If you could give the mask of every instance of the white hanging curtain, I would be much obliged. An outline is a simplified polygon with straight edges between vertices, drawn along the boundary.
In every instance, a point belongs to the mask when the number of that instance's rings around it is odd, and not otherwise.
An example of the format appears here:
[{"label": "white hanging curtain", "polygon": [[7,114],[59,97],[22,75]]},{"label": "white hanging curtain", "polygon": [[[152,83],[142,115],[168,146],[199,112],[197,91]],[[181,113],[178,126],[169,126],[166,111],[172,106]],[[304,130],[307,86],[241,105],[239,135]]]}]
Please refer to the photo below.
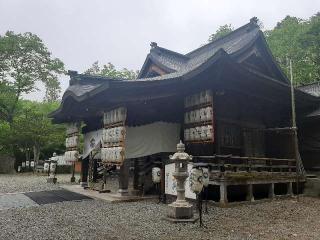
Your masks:
[{"label": "white hanging curtain", "polygon": [[125,152],[125,157],[126,159],[146,156],[158,153],[169,152],[176,152],[176,146],[180,139],[180,124],[172,123],[160,122],[156,122],[151,124],[135,127],[126,127]]}]

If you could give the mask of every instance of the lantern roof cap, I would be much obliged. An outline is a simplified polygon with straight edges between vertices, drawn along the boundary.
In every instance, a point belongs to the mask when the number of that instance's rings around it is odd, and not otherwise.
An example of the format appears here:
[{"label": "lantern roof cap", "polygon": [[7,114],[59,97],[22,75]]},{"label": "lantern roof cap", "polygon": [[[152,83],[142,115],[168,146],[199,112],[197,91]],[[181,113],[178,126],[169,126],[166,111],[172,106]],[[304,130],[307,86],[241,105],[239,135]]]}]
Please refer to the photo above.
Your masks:
[{"label": "lantern roof cap", "polygon": [[184,153],[185,149],[185,146],[181,140],[180,141],[177,145],[177,152],[172,155],[169,156],[170,160],[177,161],[181,160],[186,161],[190,161],[192,160],[192,156],[185,152]]}]

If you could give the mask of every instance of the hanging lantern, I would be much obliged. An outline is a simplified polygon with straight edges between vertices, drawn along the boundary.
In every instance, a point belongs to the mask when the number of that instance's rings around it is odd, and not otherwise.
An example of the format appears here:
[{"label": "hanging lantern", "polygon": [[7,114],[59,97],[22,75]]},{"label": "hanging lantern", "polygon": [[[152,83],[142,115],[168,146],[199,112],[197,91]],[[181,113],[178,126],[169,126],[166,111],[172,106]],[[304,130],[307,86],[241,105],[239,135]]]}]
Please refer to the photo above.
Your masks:
[{"label": "hanging lantern", "polygon": [[57,164],[56,162],[51,162],[50,167],[50,171],[51,173],[55,173],[56,168]]},{"label": "hanging lantern", "polygon": [[209,185],[209,169],[207,168],[202,168],[203,172],[203,185],[204,187],[208,187]]},{"label": "hanging lantern", "polygon": [[152,168],[152,179],[153,183],[160,183],[161,179],[161,169],[157,167],[153,167],[155,168]]},{"label": "hanging lantern", "polygon": [[49,170],[49,163],[47,162],[44,163],[44,169],[43,167],[44,172],[48,172]]},{"label": "hanging lantern", "polygon": [[203,173],[202,169],[198,168],[193,168],[191,171],[189,179],[190,184],[190,188],[193,192],[197,194],[201,192],[203,188]]}]

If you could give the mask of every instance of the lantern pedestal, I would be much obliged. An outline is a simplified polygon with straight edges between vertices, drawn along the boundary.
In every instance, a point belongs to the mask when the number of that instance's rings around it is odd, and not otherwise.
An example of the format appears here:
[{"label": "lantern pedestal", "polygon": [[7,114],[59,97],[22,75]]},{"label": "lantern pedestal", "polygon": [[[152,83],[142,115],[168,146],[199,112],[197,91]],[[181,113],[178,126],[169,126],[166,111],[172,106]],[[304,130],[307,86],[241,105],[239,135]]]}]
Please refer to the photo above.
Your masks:
[{"label": "lantern pedestal", "polygon": [[194,222],[198,219],[193,217],[193,206],[187,202],[180,204],[176,202],[173,203],[168,205],[167,220],[174,222]]},{"label": "lantern pedestal", "polygon": [[55,177],[51,178],[50,176],[47,180],[47,183],[54,183],[54,185],[57,181],[57,178]]}]

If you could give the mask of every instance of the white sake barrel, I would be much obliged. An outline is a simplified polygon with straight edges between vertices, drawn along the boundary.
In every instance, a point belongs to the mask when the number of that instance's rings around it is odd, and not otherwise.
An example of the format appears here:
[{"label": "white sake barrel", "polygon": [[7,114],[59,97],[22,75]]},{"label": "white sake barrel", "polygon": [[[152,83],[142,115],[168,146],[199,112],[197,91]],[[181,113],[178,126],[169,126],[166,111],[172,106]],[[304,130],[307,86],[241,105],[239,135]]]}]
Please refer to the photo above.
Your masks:
[{"label": "white sake barrel", "polygon": [[197,141],[201,140],[201,127],[199,126],[197,127],[195,127],[195,135],[194,139]]},{"label": "white sake barrel", "polygon": [[116,127],[115,130],[115,142],[118,142],[116,143],[120,142],[121,136],[121,131],[120,127]]},{"label": "white sake barrel", "polygon": [[70,123],[72,124],[68,124],[66,131],[66,133],[70,135],[71,134],[77,133],[79,131],[78,124],[76,123]]},{"label": "white sake barrel", "polygon": [[198,109],[194,111],[194,116],[195,122],[200,122],[201,120],[200,113],[200,109]]},{"label": "white sake barrel", "polygon": [[213,111],[212,107],[207,107],[206,110],[206,120],[208,121],[212,120],[213,115]]},{"label": "white sake barrel", "polygon": [[103,161],[107,161],[108,149],[109,148],[101,148],[100,152],[101,150],[101,160]]},{"label": "white sake barrel", "polygon": [[108,129],[103,129],[102,138],[103,143],[108,143]]},{"label": "white sake barrel", "polygon": [[201,126],[201,140],[207,140],[207,126]]},{"label": "white sake barrel", "polygon": [[207,125],[207,136],[208,140],[212,140],[213,138],[213,126],[211,125]]},{"label": "white sake barrel", "polygon": [[206,121],[207,120],[206,113],[206,108],[202,108],[198,111],[200,111],[200,119],[201,123],[202,121]]}]

